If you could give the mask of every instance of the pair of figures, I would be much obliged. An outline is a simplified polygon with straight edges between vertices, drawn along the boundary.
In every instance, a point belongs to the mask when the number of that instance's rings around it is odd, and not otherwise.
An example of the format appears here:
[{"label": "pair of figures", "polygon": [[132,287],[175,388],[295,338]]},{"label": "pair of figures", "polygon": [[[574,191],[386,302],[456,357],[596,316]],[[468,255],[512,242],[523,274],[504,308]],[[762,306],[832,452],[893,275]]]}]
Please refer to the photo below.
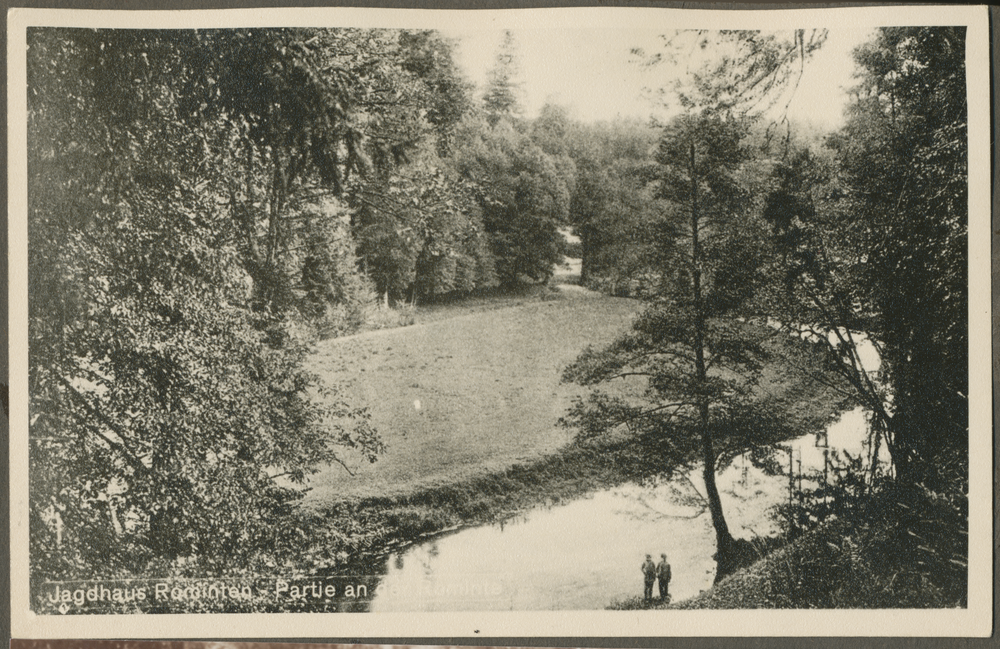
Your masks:
[{"label": "pair of figures", "polygon": [[668,562],[665,554],[661,554],[661,560],[659,564],[654,564],[651,555],[647,553],[645,561],[642,565],[642,570],[644,578],[644,598],[648,600],[652,599],[653,587],[654,581],[658,581],[659,593],[660,599],[664,601],[669,601],[668,587],[671,576],[671,568]]}]

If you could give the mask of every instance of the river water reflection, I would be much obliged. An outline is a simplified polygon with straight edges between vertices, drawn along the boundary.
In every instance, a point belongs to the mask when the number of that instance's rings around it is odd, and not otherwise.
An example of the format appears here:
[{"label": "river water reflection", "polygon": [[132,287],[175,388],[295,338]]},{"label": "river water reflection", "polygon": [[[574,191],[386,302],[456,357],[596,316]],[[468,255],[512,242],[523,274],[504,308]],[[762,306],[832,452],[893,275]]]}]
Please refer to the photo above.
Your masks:
[{"label": "river water reflection", "polygon": [[[710,587],[714,579],[714,533],[710,518],[694,491],[704,493],[699,470],[689,475],[650,485],[630,484],[602,491],[567,504],[537,509],[505,523],[466,529],[412,546],[387,557],[386,573],[371,604],[371,611],[547,610],[576,609],[603,609],[613,601],[642,595],[641,563],[647,552],[657,558],[665,551],[672,566],[671,595],[674,601],[689,598]],[[717,477],[727,521],[734,536],[748,538],[774,534],[778,529],[768,510],[788,497],[788,475],[769,476],[741,456]],[[864,411],[859,408],[844,413],[826,431],[829,448],[862,453],[866,427]],[[800,458],[803,471],[823,468],[823,452],[813,434],[791,441],[797,471]],[[779,451],[775,459],[787,458],[789,454]]]}]

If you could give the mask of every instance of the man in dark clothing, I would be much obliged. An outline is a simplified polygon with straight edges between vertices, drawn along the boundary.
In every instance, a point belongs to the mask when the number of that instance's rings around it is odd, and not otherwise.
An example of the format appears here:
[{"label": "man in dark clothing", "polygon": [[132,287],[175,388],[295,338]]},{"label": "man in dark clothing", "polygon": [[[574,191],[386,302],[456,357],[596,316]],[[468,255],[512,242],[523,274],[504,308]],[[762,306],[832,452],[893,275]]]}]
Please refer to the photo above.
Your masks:
[{"label": "man in dark clothing", "polygon": [[644,577],[644,596],[645,600],[650,600],[652,597],[653,586],[656,576],[656,567],[652,560],[651,555],[647,554],[645,561],[641,567]]},{"label": "man in dark clothing", "polygon": [[671,568],[668,562],[665,554],[661,554],[661,561],[656,567],[656,574],[658,581],[660,599],[664,601],[669,601],[669,596],[668,589],[671,576]]}]

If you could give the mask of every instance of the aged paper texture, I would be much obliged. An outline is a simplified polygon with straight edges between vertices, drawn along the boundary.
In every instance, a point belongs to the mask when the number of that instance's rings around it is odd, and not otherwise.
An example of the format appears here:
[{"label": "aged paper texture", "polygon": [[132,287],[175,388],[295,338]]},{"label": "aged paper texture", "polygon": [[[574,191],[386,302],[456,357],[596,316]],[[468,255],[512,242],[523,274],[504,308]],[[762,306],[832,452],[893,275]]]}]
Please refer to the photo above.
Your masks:
[{"label": "aged paper texture", "polygon": [[[680,10],[627,7],[496,10],[280,9],[133,12],[12,9],[8,15],[11,617],[17,638],[300,637],[985,636],[992,630],[988,15],[985,7],[920,7],[765,11]],[[806,349],[826,349],[823,365]]]}]

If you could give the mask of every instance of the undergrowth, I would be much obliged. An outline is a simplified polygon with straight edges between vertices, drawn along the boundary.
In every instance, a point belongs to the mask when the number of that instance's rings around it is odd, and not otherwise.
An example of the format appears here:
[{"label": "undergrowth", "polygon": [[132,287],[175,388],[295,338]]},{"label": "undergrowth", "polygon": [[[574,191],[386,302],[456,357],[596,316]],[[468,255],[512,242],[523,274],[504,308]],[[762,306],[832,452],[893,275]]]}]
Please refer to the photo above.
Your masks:
[{"label": "undergrowth", "polygon": [[[816,608],[962,608],[968,606],[968,520],[967,481],[958,473],[947,488],[930,488],[924,484],[902,485],[887,478],[862,493],[851,495],[813,529],[789,535],[787,543],[752,565],[729,576],[699,596],[669,606],[677,609]],[[663,607],[667,605],[632,600],[613,604],[612,609]]]}]

